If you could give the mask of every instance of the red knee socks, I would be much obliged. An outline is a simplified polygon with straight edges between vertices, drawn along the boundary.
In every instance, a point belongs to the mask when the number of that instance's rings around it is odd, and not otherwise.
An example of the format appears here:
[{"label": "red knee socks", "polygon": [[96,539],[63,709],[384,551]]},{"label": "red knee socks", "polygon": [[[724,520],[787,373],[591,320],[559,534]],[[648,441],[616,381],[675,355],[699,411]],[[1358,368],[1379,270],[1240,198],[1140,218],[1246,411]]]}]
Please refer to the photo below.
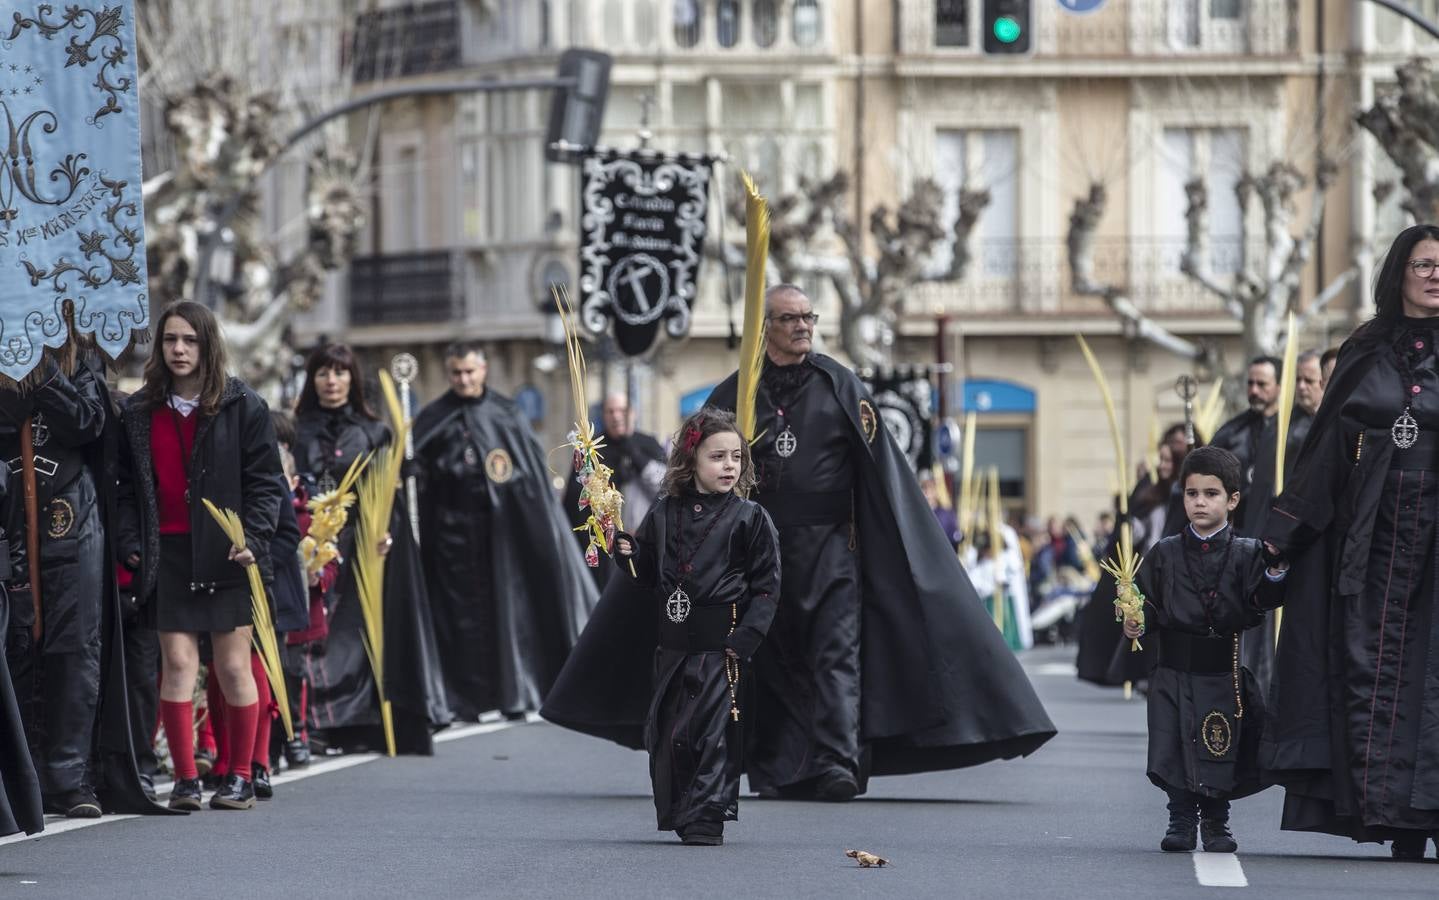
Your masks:
[{"label": "red knee socks", "polygon": [[230,768],[229,721],[227,717],[228,708],[218,678],[211,671],[207,676],[206,687],[208,710],[207,718],[213,738],[215,758],[213,772],[219,775],[229,774]]},{"label": "red knee socks", "polygon": [[272,720],[275,710],[271,687],[260,656],[256,653],[252,653],[251,658],[252,671],[257,690],[257,705],[258,713],[251,759],[254,765],[269,767],[269,747],[271,736]]},{"label": "red knee socks", "polygon": [[171,755],[175,774],[178,779],[193,779],[198,777],[194,755],[194,718],[193,703],[189,701],[174,702],[161,699],[159,705],[160,717],[164,726]]},{"label": "red knee socks", "polygon": [[243,707],[231,705],[227,706],[227,714],[226,729],[228,733],[229,755],[229,774],[237,774],[248,780],[252,777],[250,758],[253,750],[260,707],[259,703],[253,703]]}]

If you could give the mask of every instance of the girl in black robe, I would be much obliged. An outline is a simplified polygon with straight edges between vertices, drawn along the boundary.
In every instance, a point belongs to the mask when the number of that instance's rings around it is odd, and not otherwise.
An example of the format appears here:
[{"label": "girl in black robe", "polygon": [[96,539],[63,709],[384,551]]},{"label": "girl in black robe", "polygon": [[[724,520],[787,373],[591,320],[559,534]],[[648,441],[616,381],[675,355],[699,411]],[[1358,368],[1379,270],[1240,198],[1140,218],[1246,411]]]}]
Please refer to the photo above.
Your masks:
[{"label": "girl in black robe", "polygon": [[778,533],[763,507],[740,497],[754,482],[748,443],[741,437],[732,414],[707,408],[687,419],[672,449],[663,497],[651,509],[635,535],[616,535],[617,554],[632,564],[634,576],[654,602],[660,645],[655,649],[653,689],[645,731],[659,830],[675,830],[685,844],[722,844],[723,822],[736,820],[742,755],[739,678],[767,632],[776,611],[780,579]]},{"label": "girl in black robe", "polygon": [[1286,786],[1283,829],[1331,832],[1360,841],[1390,840],[1395,858],[1422,858],[1427,839],[1439,831],[1439,620],[1433,615],[1439,592],[1435,563],[1439,545],[1439,367],[1434,354],[1439,325],[1439,227],[1424,224],[1402,231],[1388,252],[1375,288],[1376,316],[1346,340],[1288,487],[1274,502],[1265,537],[1293,559],[1271,690],[1273,724],[1265,739],[1264,760],[1274,779]]}]

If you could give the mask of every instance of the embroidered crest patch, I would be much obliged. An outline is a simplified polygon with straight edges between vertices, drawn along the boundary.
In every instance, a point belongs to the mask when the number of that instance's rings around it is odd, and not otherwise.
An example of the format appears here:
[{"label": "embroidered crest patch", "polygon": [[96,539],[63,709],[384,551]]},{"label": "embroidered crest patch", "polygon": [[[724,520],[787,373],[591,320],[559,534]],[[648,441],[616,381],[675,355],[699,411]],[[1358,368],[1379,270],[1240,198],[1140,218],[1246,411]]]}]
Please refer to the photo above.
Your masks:
[{"label": "embroidered crest patch", "polygon": [[1232,746],[1233,735],[1230,723],[1224,713],[1216,710],[1207,713],[1202,722],[1201,731],[1201,738],[1206,750],[1215,758],[1221,758],[1227,755]]},{"label": "embroidered crest patch", "polygon": [[69,502],[63,499],[56,498],[51,501],[48,508],[49,520],[47,534],[53,539],[62,538],[70,532],[75,522],[75,516],[73,508]]},{"label": "embroidered crest patch", "polygon": [[874,408],[868,400],[861,400],[859,418],[867,443],[872,443],[877,435],[878,419]]},{"label": "embroidered crest patch", "polygon": [[485,457],[485,466],[487,477],[492,481],[498,483],[506,483],[512,478],[514,468],[512,460],[507,451],[503,449],[494,449]]}]

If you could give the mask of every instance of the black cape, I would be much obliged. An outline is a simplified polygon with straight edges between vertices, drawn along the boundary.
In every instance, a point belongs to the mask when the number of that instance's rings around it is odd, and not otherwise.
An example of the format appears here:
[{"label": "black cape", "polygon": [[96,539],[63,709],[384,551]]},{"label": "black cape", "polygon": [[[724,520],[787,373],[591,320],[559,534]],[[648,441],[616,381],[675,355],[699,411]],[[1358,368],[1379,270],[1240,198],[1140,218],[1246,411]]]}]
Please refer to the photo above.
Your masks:
[{"label": "black cape", "polygon": [[[4,650],[4,641],[0,641],[0,836],[22,831],[32,835],[44,829],[43,801],[25,733],[22,718],[15,695]],[[9,597],[0,585],[0,635],[8,628]],[[5,472],[0,471],[0,486],[4,483]]]},{"label": "black cape", "polygon": [[[516,403],[489,389],[479,400],[466,400],[449,391],[423,409],[414,423],[416,464],[421,490],[421,541],[446,680],[455,709],[463,716],[498,708],[508,712],[538,709],[560,672],[595,603],[597,591],[553,491],[543,451]],[[474,549],[483,540],[483,553]]]},{"label": "black cape", "polygon": [[[454,719],[446,702],[428,598],[420,566],[419,552],[409,526],[404,496],[399,492],[389,527],[394,543],[386,559],[384,575],[385,691],[394,712],[397,752],[425,755],[433,753],[432,733]],[[380,714],[371,667],[363,643],[364,623],[352,566],[355,525],[360,510],[353,506],[339,543],[344,560],[340,576],[325,603],[330,617],[328,638],[306,648],[305,667],[313,685],[309,706],[312,727],[327,730],[333,743],[376,749]],[[347,407],[340,411],[311,410],[298,415],[294,456],[301,473],[313,483],[327,474],[338,482],[354,458],[389,444],[390,432],[382,423],[363,417]]]},{"label": "black cape", "polygon": [[[1265,537],[1290,558],[1292,564],[1270,695],[1271,722],[1260,749],[1267,777],[1286,787],[1283,829],[1329,832],[1366,842],[1394,837],[1392,830],[1365,820],[1352,767],[1363,765],[1370,727],[1388,734],[1386,761],[1370,789],[1383,792],[1395,809],[1427,810],[1428,826],[1439,818],[1439,683],[1434,634],[1414,636],[1407,668],[1427,642],[1427,672],[1418,676],[1408,667],[1396,690],[1396,652],[1387,653],[1380,672],[1355,670],[1344,660],[1366,655],[1381,637],[1391,640],[1390,647],[1407,646],[1402,632],[1392,635],[1394,623],[1407,623],[1409,607],[1432,620],[1436,604],[1433,559],[1439,547],[1428,548],[1427,575],[1418,577],[1379,633],[1358,624],[1353,612],[1370,606],[1371,549],[1383,533],[1386,547],[1400,519],[1381,508],[1396,451],[1388,430],[1394,409],[1374,411],[1366,391],[1397,407],[1402,384],[1385,359],[1402,350],[1403,323],[1374,319],[1346,340],[1302,449],[1293,478],[1273,504]],[[1351,712],[1356,677],[1365,679],[1380,697],[1380,675],[1393,704],[1361,717]],[[1345,407],[1356,397],[1370,421],[1356,421]],[[1406,711],[1394,723],[1376,721],[1397,709]],[[1385,383],[1375,387],[1365,383],[1379,370]],[[1420,464],[1430,474],[1436,470],[1432,456]],[[1412,518],[1434,513],[1416,506]]]},{"label": "black cape", "polygon": [[[854,374],[831,358],[814,353],[809,358],[821,372],[850,421],[859,445],[866,447],[854,502],[863,579],[861,736],[871,751],[870,775],[890,775],[956,768],[1030,754],[1057,733],[1019,663],[1003,641],[922,495],[913,471],[894,445],[870,397]],[[633,628],[634,589],[624,579],[612,579],[575,652],[577,656],[606,659],[610,674],[604,679],[579,677],[580,667],[568,668],[541,713],[555,723],[639,749],[642,745],[650,650]],[[709,405],[733,410],[737,380],[733,374],[710,396]]]}]

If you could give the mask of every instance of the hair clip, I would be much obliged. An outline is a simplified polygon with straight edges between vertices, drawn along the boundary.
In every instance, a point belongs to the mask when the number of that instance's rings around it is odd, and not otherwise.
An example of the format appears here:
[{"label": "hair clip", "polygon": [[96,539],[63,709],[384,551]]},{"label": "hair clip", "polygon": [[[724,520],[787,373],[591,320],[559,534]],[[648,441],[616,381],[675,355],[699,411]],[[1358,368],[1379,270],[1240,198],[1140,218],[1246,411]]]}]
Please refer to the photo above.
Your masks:
[{"label": "hair clip", "polygon": [[693,453],[701,441],[702,435],[702,431],[698,425],[691,425],[686,430],[683,437],[683,447],[686,453]]}]

